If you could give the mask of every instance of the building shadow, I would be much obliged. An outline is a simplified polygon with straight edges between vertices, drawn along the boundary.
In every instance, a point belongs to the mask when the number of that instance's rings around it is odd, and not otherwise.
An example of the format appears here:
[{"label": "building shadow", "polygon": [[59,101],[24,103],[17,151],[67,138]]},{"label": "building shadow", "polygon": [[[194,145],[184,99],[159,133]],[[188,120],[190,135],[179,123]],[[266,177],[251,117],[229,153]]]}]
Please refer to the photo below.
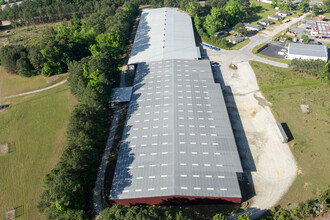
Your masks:
[{"label": "building shadow", "polygon": [[243,202],[255,196],[254,182],[253,181],[251,172],[257,172],[256,167],[247,139],[236,103],[231,87],[226,85],[221,71],[220,67],[212,67],[214,78],[214,82],[220,84],[223,94],[227,108],[227,110],[230,120],[234,135],[240,158],[243,170],[243,173],[238,173],[238,178],[241,190],[242,196],[242,200]]},{"label": "building shadow", "polygon": [[24,205],[20,205],[20,206],[15,207],[15,218],[18,218],[24,215]]},{"label": "building shadow", "polygon": [[286,134],[288,138],[288,142],[292,141],[293,139],[294,141],[294,138],[287,124],[288,123],[281,123],[282,127]]},{"label": "building shadow", "polygon": [[131,73],[134,80],[134,86],[133,91],[130,102],[123,104],[122,108],[127,108],[127,111],[122,112],[121,119],[121,123],[123,123],[123,126],[118,126],[116,133],[116,136],[118,136],[118,140],[111,150],[111,155],[108,164],[107,170],[106,180],[104,188],[110,191],[105,192],[106,196],[107,204],[111,206],[111,205],[115,204],[115,200],[120,198],[120,197],[124,192],[125,188],[127,188],[132,185],[132,180],[133,176],[130,172],[130,167],[135,159],[135,155],[132,151],[131,144],[128,140],[132,126],[127,124],[132,115],[138,110],[139,106],[137,101],[141,95],[139,89],[145,85],[144,79],[150,71],[150,69],[147,63],[143,62],[144,63],[139,63],[135,73]]}]

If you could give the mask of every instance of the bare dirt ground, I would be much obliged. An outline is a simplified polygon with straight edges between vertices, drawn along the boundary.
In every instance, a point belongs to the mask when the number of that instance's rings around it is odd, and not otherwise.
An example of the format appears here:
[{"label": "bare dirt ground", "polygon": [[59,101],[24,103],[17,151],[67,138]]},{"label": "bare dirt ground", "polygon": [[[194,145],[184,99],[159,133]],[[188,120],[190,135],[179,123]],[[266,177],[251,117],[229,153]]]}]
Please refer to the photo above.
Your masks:
[{"label": "bare dirt ground", "polygon": [[[263,214],[265,210],[275,205],[287,191],[294,180],[297,172],[297,165],[288,145],[282,143],[276,131],[275,120],[273,115],[269,107],[271,104],[263,96],[260,91],[253,71],[248,62],[237,63],[238,70],[233,70],[225,66],[221,67],[222,75],[226,88],[224,93],[227,97],[229,89],[231,94],[232,93],[236,107],[245,135],[248,146],[244,143],[240,142],[245,140],[241,138],[236,138],[242,160],[244,171],[252,174],[252,178],[248,181],[254,186],[255,196],[251,199],[249,208],[246,213],[250,215],[252,218],[256,218]],[[247,154],[249,149],[253,157],[251,158],[241,154]],[[234,105],[227,98],[226,100],[229,108]],[[234,131],[238,129],[234,122],[233,127]],[[209,57],[216,61],[216,57]]]},{"label": "bare dirt ground", "polygon": [[[232,122],[233,129],[236,136],[237,145],[239,149],[245,176],[254,188],[255,196],[251,198],[249,208],[245,211],[252,219],[256,219],[265,213],[265,211],[275,205],[287,191],[296,177],[297,173],[297,166],[288,144],[283,144],[277,134],[275,120],[270,108],[271,104],[264,97],[259,90],[256,78],[253,70],[249,64],[248,60],[255,60],[277,66],[282,67],[287,67],[287,64],[280,63],[268,60],[257,56],[251,52],[256,45],[267,42],[273,36],[283,30],[287,27],[303,19],[305,16],[298,18],[293,18],[291,22],[275,27],[270,31],[266,31],[250,38],[252,40],[248,45],[237,51],[230,51],[222,50],[218,52],[209,50],[204,51],[204,56],[212,61],[218,62],[221,66],[215,78],[220,80],[222,88],[224,88],[224,94],[229,111],[233,110],[237,111],[237,118],[241,123]],[[229,64],[234,64],[239,68],[235,70],[229,68]],[[239,213],[231,218],[234,218],[243,213]]]}]

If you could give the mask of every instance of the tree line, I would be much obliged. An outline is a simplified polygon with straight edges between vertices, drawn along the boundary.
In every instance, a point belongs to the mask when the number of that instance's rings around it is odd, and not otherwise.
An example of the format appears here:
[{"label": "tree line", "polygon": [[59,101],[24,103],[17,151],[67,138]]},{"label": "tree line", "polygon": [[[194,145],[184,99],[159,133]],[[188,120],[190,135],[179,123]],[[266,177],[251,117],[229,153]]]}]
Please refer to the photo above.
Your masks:
[{"label": "tree line", "polygon": [[288,66],[295,70],[301,72],[305,72],[310,75],[312,76],[316,76],[320,81],[328,83],[330,82],[330,66],[329,64],[330,60],[328,63],[324,61],[319,59],[315,60],[295,59],[294,58]]},{"label": "tree line", "polygon": [[[57,21],[65,19],[71,19],[73,13],[84,14],[98,12],[106,14],[115,12],[119,6],[123,5],[127,0],[60,0],[24,0],[20,5],[14,4],[10,7],[7,2],[7,5],[2,12],[0,9],[0,20],[9,20],[14,26],[40,23],[51,22]],[[131,2],[137,4],[141,4],[147,2],[147,0],[131,0]]]},{"label": "tree line", "polygon": [[[89,205],[89,200],[95,180],[99,161],[99,155],[106,142],[108,123],[108,100],[112,89],[118,81],[120,73],[118,69],[128,35],[131,31],[135,18],[138,13],[138,5],[131,3],[125,3],[123,7],[119,8],[113,13],[92,16],[83,22],[78,19],[73,19],[70,26],[61,26],[50,34],[53,39],[72,49],[63,51],[61,47],[52,46],[53,52],[41,52],[42,57],[47,53],[47,58],[42,68],[48,65],[60,72],[60,67],[67,68],[70,73],[68,80],[73,94],[78,98],[79,103],[72,112],[67,130],[67,146],[55,168],[45,176],[44,189],[38,208],[40,212],[45,212],[47,219],[84,219],[88,217],[87,212]],[[96,17],[100,18],[105,27],[99,32],[89,27],[89,20]],[[77,57],[73,59],[70,54],[70,50],[74,51]],[[64,58],[55,62],[50,61],[56,58]],[[106,24],[107,20],[113,18],[111,24]],[[62,65],[62,60],[66,65]]]},{"label": "tree line", "polygon": [[[115,219],[118,220],[138,219],[159,220],[159,219],[166,220],[181,220],[198,219],[198,217],[195,217],[185,209],[182,209],[178,207],[170,207],[148,206],[136,206],[126,207],[120,204],[118,205],[114,205],[111,207],[104,210],[98,219],[105,220]],[[208,218],[215,220],[227,220],[227,216],[220,213]],[[237,220],[249,220],[251,219],[247,214],[243,214],[238,216]]]}]

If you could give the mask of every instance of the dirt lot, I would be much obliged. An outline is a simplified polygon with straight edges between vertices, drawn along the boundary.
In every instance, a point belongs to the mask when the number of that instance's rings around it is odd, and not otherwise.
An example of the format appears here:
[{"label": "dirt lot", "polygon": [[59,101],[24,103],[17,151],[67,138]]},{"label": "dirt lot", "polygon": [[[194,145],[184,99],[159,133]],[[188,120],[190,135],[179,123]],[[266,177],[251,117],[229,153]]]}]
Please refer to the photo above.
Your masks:
[{"label": "dirt lot", "polygon": [[[296,177],[297,169],[297,165],[288,145],[282,143],[276,131],[275,124],[275,119],[269,107],[271,104],[263,96],[260,91],[253,71],[248,62],[237,63],[238,70],[234,70],[230,69],[227,63],[225,63],[216,56],[210,56],[211,60],[219,62],[221,65],[222,76],[217,77],[224,80],[225,89],[224,93],[229,110],[233,109],[237,111],[239,117],[235,119],[241,121],[232,123],[244,170],[248,179],[251,173],[249,181],[254,187],[255,195],[250,201],[251,204],[247,213],[253,218],[258,217],[267,209],[275,205],[286,192]],[[233,93],[233,99],[227,98]],[[241,131],[237,139],[237,131]]]}]

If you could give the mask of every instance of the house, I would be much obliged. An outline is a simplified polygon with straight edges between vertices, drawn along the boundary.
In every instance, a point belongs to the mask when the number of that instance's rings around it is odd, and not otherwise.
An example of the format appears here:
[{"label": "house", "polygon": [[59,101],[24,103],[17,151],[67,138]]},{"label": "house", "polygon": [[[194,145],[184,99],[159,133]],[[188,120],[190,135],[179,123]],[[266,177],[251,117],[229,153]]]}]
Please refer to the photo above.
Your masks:
[{"label": "house", "polygon": [[263,26],[252,24],[248,23],[244,23],[245,28],[249,31],[259,31],[263,29]]},{"label": "house", "polygon": [[268,20],[264,19],[266,20],[261,20],[257,23],[264,26],[268,26],[274,23],[273,21]]},{"label": "house", "polygon": [[243,37],[238,36],[235,36],[231,37],[228,41],[231,43],[236,44],[240,42],[245,40],[245,38]]},{"label": "house", "polygon": [[268,15],[268,19],[272,20],[277,21],[282,19],[282,17],[278,15]]},{"label": "house", "polygon": [[293,43],[289,43],[288,52],[288,59],[311,59],[315,60],[319,59],[323,60],[327,62],[328,58],[328,49],[326,46],[322,45],[307,44]]},{"label": "house", "polygon": [[276,14],[282,17],[285,17],[291,15],[291,13],[287,11],[285,11],[281,10],[276,13]]},{"label": "house", "polygon": [[216,32],[214,35],[215,37],[222,38],[227,36],[230,34],[226,31],[218,31],[220,32]]}]

